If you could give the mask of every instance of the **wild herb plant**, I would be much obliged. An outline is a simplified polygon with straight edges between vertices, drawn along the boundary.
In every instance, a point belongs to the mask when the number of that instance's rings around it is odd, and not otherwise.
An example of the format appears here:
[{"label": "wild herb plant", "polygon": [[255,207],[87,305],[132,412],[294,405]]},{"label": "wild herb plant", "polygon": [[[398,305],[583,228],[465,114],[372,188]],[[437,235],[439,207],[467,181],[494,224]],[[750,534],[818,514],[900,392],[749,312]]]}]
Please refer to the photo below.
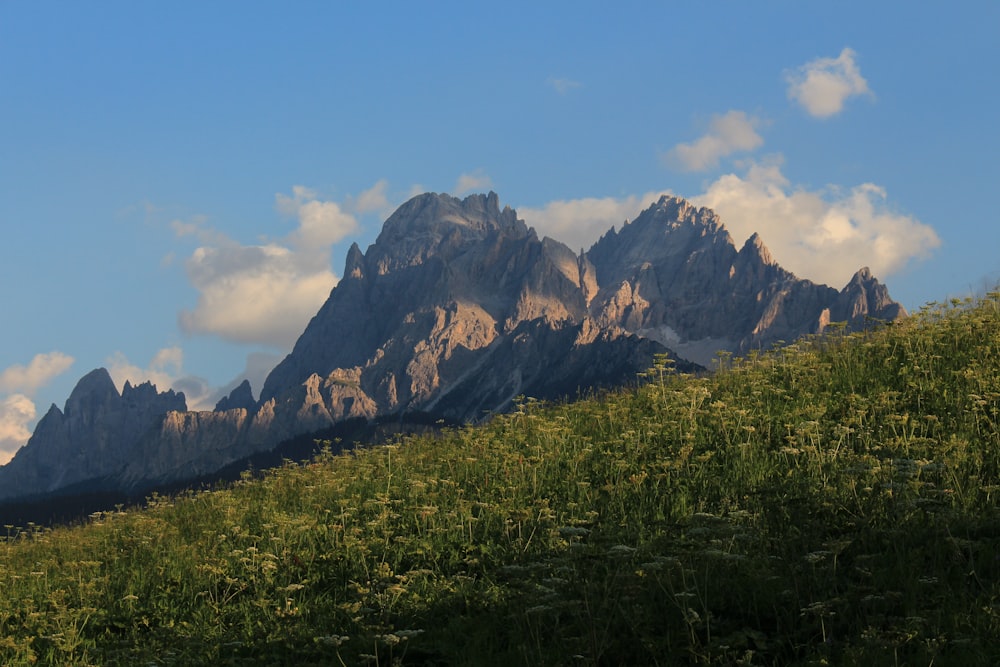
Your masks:
[{"label": "wild herb plant", "polygon": [[662,358],[635,391],[618,391],[560,406],[523,400],[516,411],[477,428],[464,428],[283,467],[220,491],[151,498],[146,509],[96,513],[86,524],[70,528],[8,527],[0,551],[0,663],[7,665],[373,664],[945,665],[1000,664],[1000,292],[980,300],[933,304],[903,322],[857,334],[832,333],[744,359],[720,355],[716,372],[707,377],[677,376]]}]

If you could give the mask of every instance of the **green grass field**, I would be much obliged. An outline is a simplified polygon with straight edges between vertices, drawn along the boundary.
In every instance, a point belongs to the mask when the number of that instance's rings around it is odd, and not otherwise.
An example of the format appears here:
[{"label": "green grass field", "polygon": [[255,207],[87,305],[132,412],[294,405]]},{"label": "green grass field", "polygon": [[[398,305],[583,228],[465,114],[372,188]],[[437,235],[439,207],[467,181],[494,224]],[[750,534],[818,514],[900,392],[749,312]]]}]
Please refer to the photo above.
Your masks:
[{"label": "green grass field", "polygon": [[741,360],[720,356],[718,373],[702,378],[672,375],[667,360],[646,374],[642,388],[552,407],[525,400],[516,412],[479,426],[283,467],[225,490],[151,499],[147,509],[96,514],[83,526],[52,529],[8,527],[0,546],[0,664],[103,665],[963,665],[1000,664],[1000,291],[975,302],[934,303],[906,321],[868,333],[826,336]]}]

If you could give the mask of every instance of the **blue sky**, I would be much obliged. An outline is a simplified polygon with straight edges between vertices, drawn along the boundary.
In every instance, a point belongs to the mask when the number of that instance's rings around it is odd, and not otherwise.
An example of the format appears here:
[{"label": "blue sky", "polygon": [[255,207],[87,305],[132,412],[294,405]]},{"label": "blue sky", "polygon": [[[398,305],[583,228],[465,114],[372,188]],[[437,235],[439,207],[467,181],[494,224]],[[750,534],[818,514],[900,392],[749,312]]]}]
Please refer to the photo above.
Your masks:
[{"label": "blue sky", "polygon": [[717,209],[738,245],[757,230],[778,261],[801,276],[841,287],[860,266],[868,264],[907,308],[974,292],[1000,280],[996,155],[1000,155],[1000,3],[704,3],[472,3],[46,2],[0,2],[0,373],[0,463],[16,450],[52,402],[61,406],[80,375],[107,366],[118,384],[148,380],[186,392],[191,407],[210,407],[224,388],[249,375],[254,391],[335,285],[351,241],[366,249],[391,211],[415,192],[434,191],[460,195],[493,189],[539,232],[582,248],[666,191]]}]

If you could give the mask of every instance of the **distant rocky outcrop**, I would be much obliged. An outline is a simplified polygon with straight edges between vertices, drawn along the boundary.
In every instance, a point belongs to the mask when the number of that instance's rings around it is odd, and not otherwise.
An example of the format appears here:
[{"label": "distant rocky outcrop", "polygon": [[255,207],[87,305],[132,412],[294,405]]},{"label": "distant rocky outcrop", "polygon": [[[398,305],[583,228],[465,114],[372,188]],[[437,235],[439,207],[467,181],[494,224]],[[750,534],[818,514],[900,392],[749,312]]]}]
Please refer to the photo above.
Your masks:
[{"label": "distant rocky outcrop", "polygon": [[619,230],[611,229],[588,252],[577,254],[561,243],[537,235],[492,193],[462,198],[424,193],[403,204],[386,222],[375,243],[364,252],[355,244],[348,251],[343,277],[285,359],[270,373],[256,401],[247,382],[237,387],[210,412],[185,412],[182,395],[158,394],[152,386],[127,387],[119,397],[105,371],[95,371],[80,381],[62,414],[53,406],[26,447],[0,473],[0,498],[53,491],[76,480],[101,479],[124,488],[201,476],[293,437],[327,427],[342,420],[419,412],[472,422],[510,408],[518,395],[546,398],[573,397],[578,391],[633,382],[658,353],[669,353],[684,368],[708,367],[719,350],[740,354],[824,330],[831,322],[845,321],[853,329],[872,319],[893,320],[906,314],[867,269],[860,269],[842,291],[800,279],[778,266],[756,233],[738,249],[716,213],[674,197],[663,197]]},{"label": "distant rocky outcrop", "polygon": [[248,380],[244,379],[229,395],[218,401],[214,409],[215,412],[224,412],[228,410],[240,408],[251,411],[254,409],[257,403],[253,395],[251,386]]},{"label": "distant rocky outcrop", "polygon": [[160,424],[167,413],[183,413],[186,409],[185,395],[169,390],[160,394],[150,382],[134,386],[126,382],[120,395],[106,369],[91,371],[79,381],[61,411],[53,404],[38,423],[31,438],[10,463],[0,468],[0,499],[5,498],[45,495],[82,482],[106,477],[119,471],[131,461],[143,454],[135,449],[141,438],[152,428]]},{"label": "distant rocky outcrop", "polygon": [[830,322],[845,322],[852,329],[864,326],[868,318],[890,322],[906,315],[904,308],[890,298],[887,289],[875,279],[867,268],[860,269],[842,291],[797,278],[775,262],[760,236],[755,233],[738,249],[717,215],[707,208],[696,208],[684,199],[665,196],[617,232],[612,228],[585,255],[595,268],[600,289],[589,310],[601,327],[615,326],[660,342],[676,351],[682,357],[708,367],[717,351],[723,350],[740,355],[754,349],[766,349],[778,341],[792,341],[806,334],[821,333]]}]

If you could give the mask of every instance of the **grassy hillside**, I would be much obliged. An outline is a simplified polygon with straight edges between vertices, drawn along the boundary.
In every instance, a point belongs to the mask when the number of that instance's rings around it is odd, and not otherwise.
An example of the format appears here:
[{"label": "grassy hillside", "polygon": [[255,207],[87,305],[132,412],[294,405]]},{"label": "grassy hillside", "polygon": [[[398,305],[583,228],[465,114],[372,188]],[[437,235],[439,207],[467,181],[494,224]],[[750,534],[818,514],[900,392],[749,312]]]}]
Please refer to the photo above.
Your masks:
[{"label": "grassy hillside", "polygon": [[811,664],[963,665],[1000,663],[1000,295],[995,292],[977,304],[934,305],[905,322],[880,331],[801,342],[772,355],[720,360],[721,372],[709,378],[671,377],[665,364],[651,371],[642,389],[556,407],[531,403],[489,425],[279,468],[262,481],[247,478],[229,490],[152,500],[149,510],[95,514],[87,525],[68,529],[7,529],[9,539],[0,545],[0,664],[226,665],[230,664],[761,665]]}]

